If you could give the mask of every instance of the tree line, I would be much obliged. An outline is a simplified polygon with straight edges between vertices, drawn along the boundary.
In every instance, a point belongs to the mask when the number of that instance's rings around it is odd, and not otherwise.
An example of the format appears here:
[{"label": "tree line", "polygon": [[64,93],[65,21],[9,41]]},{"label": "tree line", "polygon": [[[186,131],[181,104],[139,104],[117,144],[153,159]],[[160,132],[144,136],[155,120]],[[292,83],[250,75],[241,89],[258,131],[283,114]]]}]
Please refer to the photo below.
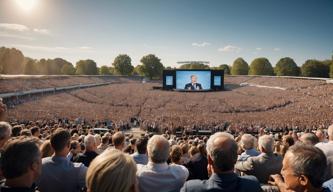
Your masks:
[{"label": "tree line", "polygon": [[220,65],[217,67],[209,67],[208,65],[195,63],[191,64],[192,63],[182,65],[178,68],[185,69],[224,69],[225,74],[238,75],[252,75],[289,76],[294,76],[317,77],[333,77],[333,55],[331,60],[327,60],[321,61],[313,59],[307,60],[301,67],[297,66],[297,65],[293,59],[289,57],[281,58],[276,64],[274,68],[267,58],[262,57],[254,59],[249,65],[243,58],[237,58],[231,65],[225,64]]},{"label": "tree line", "polygon": [[0,74],[16,74],[39,75],[140,75],[148,77],[152,79],[156,77],[158,78],[162,76],[162,74],[164,67],[159,58],[152,54],[144,55],[140,61],[142,63],[134,67],[132,64],[131,58],[125,54],[121,54],[116,57],[110,66],[105,65],[98,67],[95,61],[90,59],[76,61],[75,66],[72,63],[61,58],[49,59],[42,59],[38,60],[27,57],[26,58],[20,50],[13,48],[0,47]]},{"label": "tree line", "polygon": [[[76,61],[75,66],[72,63],[61,58],[49,59],[42,59],[38,60],[27,57],[26,58],[20,50],[13,48],[0,47],[0,74],[17,74],[40,75],[138,75],[145,76],[151,79],[161,77],[164,67],[159,58],[153,54],[149,54],[142,57],[139,65],[133,67],[131,58],[125,54],[121,54],[116,57],[110,66],[105,65],[98,67],[95,61],[89,59]],[[274,67],[267,58],[262,57],[254,59],[249,65],[243,58],[237,58],[231,65],[225,64],[220,65],[217,67],[210,67],[209,65],[197,63],[190,63],[179,66],[180,69],[224,69],[226,74],[237,75],[266,75],[289,76],[323,77],[333,77],[333,55],[331,60],[327,60],[321,61],[312,59],[308,60],[300,67],[295,63],[293,59],[289,57],[281,58]],[[168,67],[165,69],[176,69],[174,68]]]}]

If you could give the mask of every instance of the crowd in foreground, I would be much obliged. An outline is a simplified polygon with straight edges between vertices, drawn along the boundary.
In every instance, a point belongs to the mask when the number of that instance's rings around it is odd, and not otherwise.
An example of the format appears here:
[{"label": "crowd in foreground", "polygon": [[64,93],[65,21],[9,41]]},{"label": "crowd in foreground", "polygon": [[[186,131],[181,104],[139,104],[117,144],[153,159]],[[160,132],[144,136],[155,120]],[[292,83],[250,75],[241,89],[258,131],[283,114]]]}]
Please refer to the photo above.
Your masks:
[{"label": "crowd in foreground", "polygon": [[[223,191],[333,191],[333,128],[333,124],[325,129],[319,129],[315,131],[301,132],[292,131],[279,134],[261,132],[257,135],[243,134],[235,136],[227,132],[217,132],[209,137],[199,136],[176,136],[166,133],[161,135],[143,134],[137,137],[125,135],[122,131],[111,130],[101,135],[89,131],[85,132],[79,132],[74,128],[64,127],[60,124],[55,124],[51,127],[42,127],[37,123],[32,123],[28,125],[12,125],[2,120],[0,124],[0,147],[1,151],[0,172],[1,181],[0,191],[11,191],[71,192],[75,191],[104,192],[112,191],[119,192],[136,192],[179,191],[188,192]],[[0,121],[6,107],[0,103]]]}]

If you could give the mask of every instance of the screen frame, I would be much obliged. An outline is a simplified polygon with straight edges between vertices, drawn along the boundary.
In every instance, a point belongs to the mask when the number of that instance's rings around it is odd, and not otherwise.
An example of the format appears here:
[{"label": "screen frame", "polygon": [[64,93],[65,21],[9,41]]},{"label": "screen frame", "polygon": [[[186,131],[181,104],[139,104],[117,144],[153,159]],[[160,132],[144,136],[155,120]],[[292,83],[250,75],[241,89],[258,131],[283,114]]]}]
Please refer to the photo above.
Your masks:
[{"label": "screen frame", "polygon": [[[188,92],[196,92],[215,91],[219,91],[224,90],[224,70],[222,69],[217,70],[211,69],[166,69],[168,70],[163,70],[163,89],[168,90],[172,90]],[[210,71],[211,73],[211,77],[210,75],[211,80],[210,81],[211,85],[211,89],[199,90],[191,91],[193,90],[176,89],[176,72],[178,71]],[[215,86],[214,83],[214,77],[216,76],[221,76],[221,86]],[[171,86],[166,85],[166,76],[173,76],[173,85]]]}]

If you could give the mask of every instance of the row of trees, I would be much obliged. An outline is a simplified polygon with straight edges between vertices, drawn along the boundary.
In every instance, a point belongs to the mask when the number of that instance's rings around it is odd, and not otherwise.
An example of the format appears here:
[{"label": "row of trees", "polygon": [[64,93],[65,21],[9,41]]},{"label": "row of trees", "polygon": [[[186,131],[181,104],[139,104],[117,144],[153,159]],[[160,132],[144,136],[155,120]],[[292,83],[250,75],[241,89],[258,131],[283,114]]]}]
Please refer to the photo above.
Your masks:
[{"label": "row of trees", "polygon": [[228,66],[230,71],[232,75],[266,75],[289,76],[296,76],[317,77],[333,77],[333,58],[330,60],[321,61],[312,59],[308,60],[299,68],[292,58],[288,57],[282,58],[279,60],[274,68],[272,66],[268,59],[263,57],[261,58],[257,58],[252,61],[250,65],[242,58],[237,58],[233,63],[232,67]]},{"label": "row of trees", "polygon": [[[0,51],[0,74],[34,74],[57,75],[63,74],[68,75],[99,75],[97,74],[106,75],[118,74],[121,75],[142,75],[150,78],[161,77],[164,67],[159,58],[152,54],[144,56],[140,59],[141,64],[133,67],[131,58],[125,54],[121,54],[116,57],[110,66],[103,65],[98,69],[96,62],[90,59],[77,61],[75,65],[61,58],[36,60],[24,56],[21,51],[14,48],[10,49],[1,46]],[[320,61],[316,60],[308,60],[299,68],[293,59],[289,57],[281,58],[273,68],[272,65],[268,59],[262,57],[254,59],[249,65],[243,58],[237,58],[231,66],[224,64],[217,67],[211,67],[208,65],[197,63],[192,63],[181,65],[179,69],[224,69],[226,74],[239,75],[266,75],[289,76],[327,77],[333,77],[333,56],[331,60]],[[169,66],[167,69],[171,69]]]},{"label": "row of trees", "polygon": [[76,62],[75,66],[71,63],[62,58],[48,59],[42,59],[38,60],[30,58],[24,56],[21,51],[14,48],[10,49],[9,48],[1,47],[0,50],[0,74],[18,74],[39,75],[37,74],[46,75],[62,75],[60,74],[69,75],[110,75],[114,74],[121,75],[142,75],[150,78],[161,77],[164,67],[159,58],[152,54],[147,55],[142,57],[140,66],[139,64],[134,68],[131,59],[128,55],[124,54],[118,55],[114,60],[111,67],[104,65],[99,68],[94,60],[89,59]]}]

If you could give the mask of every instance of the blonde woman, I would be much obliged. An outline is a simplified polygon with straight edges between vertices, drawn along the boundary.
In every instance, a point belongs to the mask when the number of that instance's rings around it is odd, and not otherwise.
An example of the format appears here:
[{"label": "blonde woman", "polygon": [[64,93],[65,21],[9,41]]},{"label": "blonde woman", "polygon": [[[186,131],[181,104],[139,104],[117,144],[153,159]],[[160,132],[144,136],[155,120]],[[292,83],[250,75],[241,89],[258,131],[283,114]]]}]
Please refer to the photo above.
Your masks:
[{"label": "blonde woman", "polygon": [[91,163],[88,169],[86,177],[87,192],[137,192],[137,186],[136,173],[137,169],[134,161],[131,156],[120,151],[116,149],[110,149],[105,151],[100,155],[95,158]]}]

